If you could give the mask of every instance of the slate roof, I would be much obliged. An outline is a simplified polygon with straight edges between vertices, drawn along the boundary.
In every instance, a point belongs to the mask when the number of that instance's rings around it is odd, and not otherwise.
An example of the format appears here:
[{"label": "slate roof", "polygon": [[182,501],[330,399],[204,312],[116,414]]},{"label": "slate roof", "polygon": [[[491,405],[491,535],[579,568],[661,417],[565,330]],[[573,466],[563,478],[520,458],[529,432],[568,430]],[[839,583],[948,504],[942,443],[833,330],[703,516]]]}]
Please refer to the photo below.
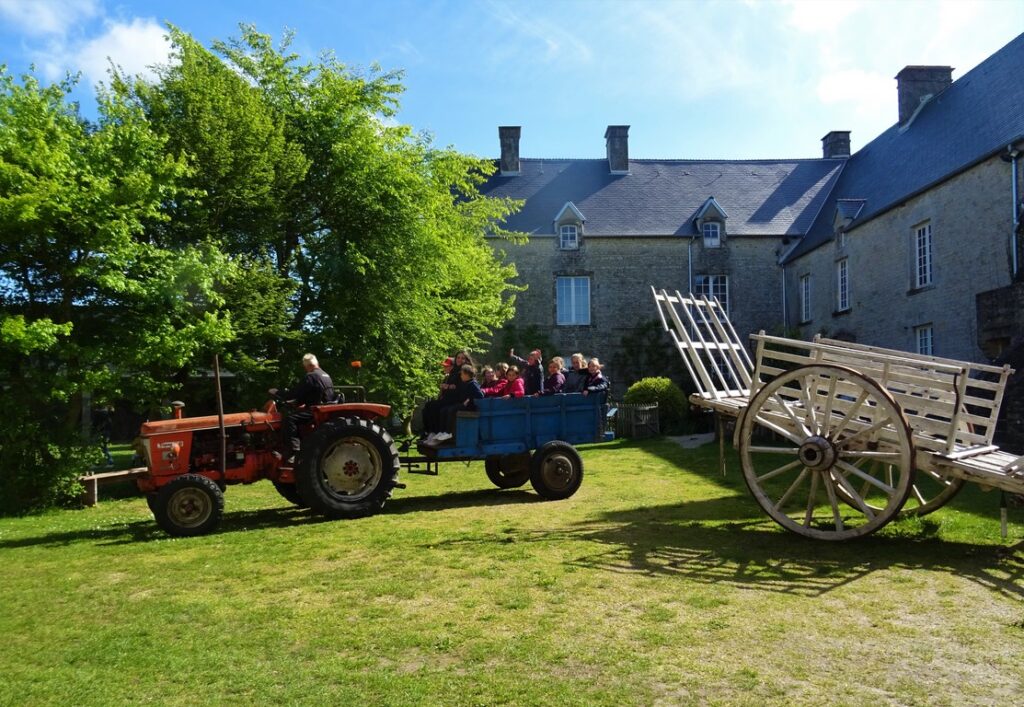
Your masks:
[{"label": "slate roof", "polygon": [[1021,34],[924,105],[905,132],[895,124],[849,158],[836,186],[809,233],[784,259],[788,262],[830,241],[833,236],[832,225],[838,199],[864,199],[866,204],[848,230],[852,230],[927,188],[952,176],[1024,137],[1024,34]]},{"label": "slate roof", "polygon": [[507,219],[504,227],[530,234],[553,235],[553,220],[567,202],[572,202],[586,218],[585,236],[696,236],[693,218],[711,195],[728,214],[725,230],[729,236],[801,236],[808,232],[846,160],[836,159],[782,160],[630,160],[630,174],[610,174],[606,159],[521,159],[519,176],[493,176],[480,188],[484,195],[527,199],[523,209]]}]

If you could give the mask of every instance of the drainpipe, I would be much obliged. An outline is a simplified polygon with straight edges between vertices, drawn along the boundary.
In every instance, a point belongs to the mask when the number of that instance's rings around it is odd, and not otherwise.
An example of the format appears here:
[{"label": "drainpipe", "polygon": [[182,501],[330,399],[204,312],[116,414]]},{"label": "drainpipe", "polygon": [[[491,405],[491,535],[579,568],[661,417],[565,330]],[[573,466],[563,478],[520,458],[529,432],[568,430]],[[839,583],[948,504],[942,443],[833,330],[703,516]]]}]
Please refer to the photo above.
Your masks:
[{"label": "drainpipe", "polygon": [[688,244],[688,295],[693,293],[693,279],[692,256],[692,248],[696,235],[690,237]]},{"label": "drainpipe", "polygon": [[1013,214],[1013,227],[1011,238],[1012,281],[1016,281],[1018,270],[1017,233],[1019,226],[1018,191],[1018,169],[1017,165],[1018,151],[1012,149],[1011,154],[1012,182]]},{"label": "drainpipe", "polygon": [[1019,227],[1018,184],[1018,172],[1017,161],[1020,154],[1012,143],[1007,146],[1006,153],[999,156],[1003,161],[1011,164],[1012,219],[1012,225],[1010,242],[1011,264],[1011,282],[1016,281],[1019,268],[1018,261],[1017,231]]},{"label": "drainpipe", "polygon": [[784,263],[782,266],[782,297],[783,319],[783,326],[784,332],[782,336],[789,336],[787,297],[786,274],[786,267]]}]

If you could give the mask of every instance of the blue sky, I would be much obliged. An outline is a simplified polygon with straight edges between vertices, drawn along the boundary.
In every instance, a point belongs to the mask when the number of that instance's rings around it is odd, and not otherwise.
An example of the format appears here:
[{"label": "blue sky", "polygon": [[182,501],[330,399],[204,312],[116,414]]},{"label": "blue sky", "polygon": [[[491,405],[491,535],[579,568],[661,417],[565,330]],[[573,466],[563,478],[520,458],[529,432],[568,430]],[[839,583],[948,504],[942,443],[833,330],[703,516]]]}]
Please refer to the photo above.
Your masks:
[{"label": "blue sky", "polygon": [[205,43],[237,34],[238,22],[251,22],[277,38],[286,27],[296,31],[295,49],[311,57],[328,48],[350,66],[380,65],[406,71],[400,121],[432,133],[438,143],[483,156],[498,154],[497,125],[522,125],[521,153],[526,157],[602,157],[604,129],[609,124],[630,124],[630,153],[633,158],[784,158],[821,156],[820,138],[829,130],[850,130],[855,151],[896,120],[895,74],[907,64],[951,64],[956,79],[1024,30],[1024,1],[893,2],[841,0],[810,2],[678,2],[551,0],[547,2],[492,0],[448,2],[262,1],[0,0],[0,61],[17,73],[34,61],[41,76],[52,80],[68,69],[82,71],[86,86],[103,79],[108,56],[128,70],[141,71],[166,57],[162,23],[173,22]]}]

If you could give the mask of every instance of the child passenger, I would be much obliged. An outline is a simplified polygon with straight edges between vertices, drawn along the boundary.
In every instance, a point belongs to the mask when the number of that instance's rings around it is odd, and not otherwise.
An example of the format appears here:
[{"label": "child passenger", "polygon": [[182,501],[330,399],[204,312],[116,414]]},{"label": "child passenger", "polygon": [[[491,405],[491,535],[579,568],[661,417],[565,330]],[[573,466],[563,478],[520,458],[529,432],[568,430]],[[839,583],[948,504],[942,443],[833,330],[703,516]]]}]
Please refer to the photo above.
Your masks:
[{"label": "child passenger", "polygon": [[553,357],[548,364],[548,376],[544,383],[543,392],[535,393],[534,396],[546,395],[553,395],[558,393],[562,393],[565,383],[565,376],[562,371],[564,363],[563,357]]},{"label": "child passenger", "polygon": [[510,366],[507,375],[507,384],[501,397],[506,398],[520,398],[525,395],[523,379],[519,375],[519,368],[516,366]]},{"label": "child passenger", "polygon": [[578,393],[583,391],[588,372],[584,356],[580,353],[574,353],[571,358],[571,368],[565,372],[565,383],[562,392],[567,393]]},{"label": "child passenger", "polygon": [[582,393],[585,396],[591,393],[597,393],[607,391],[609,383],[603,376],[601,372],[602,366],[598,358],[594,357],[589,360],[587,367],[588,374],[584,382]]},{"label": "child passenger", "polygon": [[528,359],[523,359],[515,355],[514,349],[510,349],[508,357],[522,367],[525,394],[531,396],[537,393],[543,394],[544,390],[544,383],[542,367],[542,353],[538,348],[530,352]]},{"label": "child passenger", "polygon": [[460,370],[460,380],[456,388],[456,398],[460,402],[445,407],[441,414],[445,424],[445,430],[435,434],[427,439],[428,444],[444,442],[452,438],[456,423],[457,413],[461,410],[471,411],[476,409],[475,401],[483,397],[483,393],[475,378],[476,370],[471,364],[464,364]]}]

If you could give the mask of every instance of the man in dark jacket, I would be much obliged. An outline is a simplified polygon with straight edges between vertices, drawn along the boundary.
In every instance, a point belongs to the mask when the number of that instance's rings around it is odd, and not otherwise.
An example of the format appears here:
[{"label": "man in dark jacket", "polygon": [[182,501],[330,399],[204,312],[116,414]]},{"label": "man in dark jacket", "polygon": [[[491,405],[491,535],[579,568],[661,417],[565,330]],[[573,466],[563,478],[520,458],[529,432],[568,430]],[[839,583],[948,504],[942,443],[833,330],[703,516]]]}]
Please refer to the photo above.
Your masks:
[{"label": "man in dark jacket", "polygon": [[530,352],[528,360],[515,355],[513,348],[509,353],[509,358],[521,367],[526,396],[531,396],[537,393],[544,394],[544,377],[542,363],[542,354],[540,350],[536,349]]},{"label": "man in dark jacket", "polygon": [[291,388],[283,390],[273,388],[268,391],[273,397],[296,404],[296,409],[290,410],[285,417],[283,425],[284,434],[289,443],[289,456],[285,462],[293,464],[302,444],[297,429],[302,425],[312,422],[313,416],[309,406],[333,402],[335,398],[333,383],[329,375],[319,367],[317,356],[307,353],[303,358],[303,366],[307,375]]}]

